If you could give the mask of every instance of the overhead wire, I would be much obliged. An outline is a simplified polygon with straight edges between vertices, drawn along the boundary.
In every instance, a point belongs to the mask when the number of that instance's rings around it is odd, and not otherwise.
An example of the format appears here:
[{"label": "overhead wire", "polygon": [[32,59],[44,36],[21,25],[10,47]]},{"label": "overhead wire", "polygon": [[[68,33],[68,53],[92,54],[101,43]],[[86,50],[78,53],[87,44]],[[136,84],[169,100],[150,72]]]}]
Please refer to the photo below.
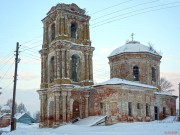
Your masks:
[{"label": "overhead wire", "polygon": [[2,87],[3,90],[7,89],[9,86],[13,84],[13,81],[11,82],[7,85],[4,87]]},{"label": "overhead wire", "polygon": [[90,21],[95,21],[108,16],[116,13],[121,12],[125,10],[131,9],[136,7],[148,4],[160,1],[161,0],[152,0],[154,1],[146,2],[145,2],[132,6],[122,9],[112,12],[108,14],[103,15],[93,19]]},{"label": "overhead wire", "polygon": [[1,82],[9,71],[12,67],[14,64],[15,63],[12,63],[4,74],[0,79],[0,83]]},{"label": "overhead wire", "polygon": [[2,62],[2,64],[0,68],[1,71],[14,57],[14,55],[8,59],[4,60],[4,62]]},{"label": "overhead wire", "polygon": [[[178,2],[176,2],[165,4],[160,5],[156,6],[149,7],[147,8],[141,9],[134,11],[132,11],[128,13],[123,14],[110,18],[107,19],[100,22],[99,23],[101,24],[93,26],[92,25],[91,29],[97,27],[101,26],[105,24],[106,24],[120,20],[128,18],[134,16],[150,12],[161,10],[169,8],[178,7],[180,6],[180,5],[171,6],[167,7],[157,8],[159,9],[154,9],[138,13],[130,15],[127,14],[133,13],[137,11],[146,10],[147,9],[156,7],[161,6],[173,4],[178,3],[180,2],[179,0]],[[124,17],[120,18],[117,17],[119,17],[123,15],[129,15]],[[116,18],[118,18],[118,19],[113,19]],[[111,21],[106,21],[109,20]]]},{"label": "overhead wire", "polygon": [[91,14],[91,15],[96,14],[98,13],[106,10],[120,5],[127,3],[131,1],[134,1],[132,0],[128,0],[123,2],[110,6],[105,8],[94,12],[92,13]]}]

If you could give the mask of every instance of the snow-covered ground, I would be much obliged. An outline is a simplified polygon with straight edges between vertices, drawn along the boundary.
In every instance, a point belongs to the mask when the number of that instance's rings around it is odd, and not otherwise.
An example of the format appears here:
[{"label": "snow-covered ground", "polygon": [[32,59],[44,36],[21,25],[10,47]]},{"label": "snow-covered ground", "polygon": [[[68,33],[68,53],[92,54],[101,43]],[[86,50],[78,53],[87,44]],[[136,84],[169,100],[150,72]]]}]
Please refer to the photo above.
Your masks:
[{"label": "snow-covered ground", "polygon": [[[86,126],[76,125],[70,124],[66,125],[56,128],[38,128],[38,124],[31,125],[17,124],[17,130],[12,132],[6,133],[1,134],[4,135],[180,135],[180,122],[172,122],[173,118],[167,118],[169,119],[163,121],[143,122],[125,123],[121,123],[109,126]],[[9,130],[8,126],[7,128],[1,129],[0,130]]]}]

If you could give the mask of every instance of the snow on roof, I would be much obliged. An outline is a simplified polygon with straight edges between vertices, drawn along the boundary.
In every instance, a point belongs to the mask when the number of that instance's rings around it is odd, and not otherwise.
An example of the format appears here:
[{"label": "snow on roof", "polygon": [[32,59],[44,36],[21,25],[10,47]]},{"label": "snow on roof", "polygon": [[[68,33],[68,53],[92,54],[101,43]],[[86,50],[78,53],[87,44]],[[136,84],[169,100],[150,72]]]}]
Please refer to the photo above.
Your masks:
[{"label": "snow on roof", "polygon": [[171,96],[177,96],[172,94],[173,93],[165,92],[153,92],[158,95]]},{"label": "snow on roof", "polygon": [[16,112],[15,117],[17,120],[22,117],[25,113],[17,113]]},{"label": "snow on roof", "polygon": [[140,42],[135,41],[131,41],[122,46],[117,48],[113,51],[112,52],[109,56],[110,57],[120,54],[126,52],[147,52],[155,55],[159,55],[160,57],[160,54],[155,51],[152,47],[149,47],[142,44],[140,44]]},{"label": "snow on roof", "polygon": [[135,86],[149,88],[153,89],[157,89],[158,88],[150,85],[144,84],[143,84],[131,81],[130,81],[123,79],[117,78],[113,78],[111,79],[106,81],[98,84],[93,86],[109,85],[115,85],[122,84]]},{"label": "snow on roof", "polygon": [[2,116],[11,115],[9,113],[4,113],[0,115],[0,118],[4,117]]},{"label": "snow on roof", "polygon": [[106,116],[107,115],[103,116],[90,116],[86,118],[82,119],[81,120],[74,123],[74,125],[78,125],[89,126],[93,126],[94,125],[105,118]]},{"label": "snow on roof", "polygon": [[1,111],[5,110],[3,111],[7,110],[5,111],[10,111],[11,110],[9,106],[5,105],[1,108]]}]

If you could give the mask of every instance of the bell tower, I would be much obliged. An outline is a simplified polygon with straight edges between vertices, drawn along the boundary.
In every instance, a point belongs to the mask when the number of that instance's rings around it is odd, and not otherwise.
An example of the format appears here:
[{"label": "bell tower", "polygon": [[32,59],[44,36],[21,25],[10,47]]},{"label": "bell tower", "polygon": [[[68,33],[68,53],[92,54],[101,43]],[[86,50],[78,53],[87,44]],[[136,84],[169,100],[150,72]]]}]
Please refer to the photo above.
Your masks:
[{"label": "bell tower", "polygon": [[85,14],[85,10],[81,9],[75,4],[57,4],[56,6],[52,7],[50,11],[48,12],[46,17],[42,20],[44,27],[43,41],[42,50],[40,51],[41,55],[42,63],[41,84],[41,88],[46,88],[51,85],[56,84],[70,84],[89,85],[93,85],[93,75],[92,58],[94,49],[91,45],[89,33],[89,21],[90,17]]},{"label": "bell tower", "polygon": [[81,118],[88,117],[89,93],[88,86],[93,85],[93,69],[92,60],[94,48],[91,45],[89,30],[89,23],[90,17],[85,14],[85,10],[81,9],[74,3],[70,4],[66,4],[62,3],[55,6],[51,8],[46,17],[42,20],[43,24],[43,40],[42,49],[40,50],[41,58],[41,89],[37,91],[39,93],[40,101],[40,127],[55,127],[63,123],[71,122],[78,117]]}]

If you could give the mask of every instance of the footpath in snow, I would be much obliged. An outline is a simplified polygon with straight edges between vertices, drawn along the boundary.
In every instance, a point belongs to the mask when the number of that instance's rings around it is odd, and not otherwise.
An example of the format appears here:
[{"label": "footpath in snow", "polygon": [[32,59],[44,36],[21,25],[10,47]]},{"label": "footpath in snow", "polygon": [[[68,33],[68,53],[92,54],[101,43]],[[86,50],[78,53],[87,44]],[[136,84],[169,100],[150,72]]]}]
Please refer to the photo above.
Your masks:
[{"label": "footpath in snow", "polygon": [[[86,123],[85,121],[80,124],[80,122],[75,124],[70,124],[58,127],[59,128],[38,128],[38,124],[33,125],[17,124],[17,128],[15,131],[7,133],[3,133],[2,135],[180,135],[180,122],[175,122],[173,121],[174,117],[168,117],[167,119],[162,121],[144,122],[123,123],[120,123],[109,126],[90,126],[92,124],[88,124],[92,122],[88,122]],[[8,127],[4,129],[0,129],[0,130],[4,130],[9,131],[9,127]],[[89,126],[84,126],[80,125],[83,123],[89,125]]]}]

